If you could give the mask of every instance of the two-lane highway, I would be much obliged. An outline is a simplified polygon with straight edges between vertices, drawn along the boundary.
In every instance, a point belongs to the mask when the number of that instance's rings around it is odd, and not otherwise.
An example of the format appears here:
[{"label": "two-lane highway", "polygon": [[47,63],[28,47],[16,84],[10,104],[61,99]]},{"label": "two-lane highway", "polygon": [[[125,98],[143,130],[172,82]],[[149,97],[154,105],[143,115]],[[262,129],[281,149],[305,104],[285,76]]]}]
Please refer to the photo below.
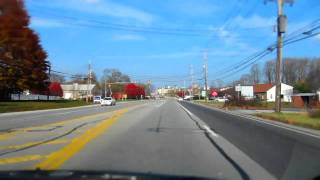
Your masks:
[{"label": "two-lane highway", "polygon": [[[222,112],[189,103],[179,103],[172,99],[156,100],[121,103],[114,107],[106,107],[94,106],[82,108],[78,108],[0,115],[0,125],[3,129],[0,135],[0,172],[10,172],[16,170],[40,170],[95,172],[111,172],[139,174],[149,174],[189,177],[198,177],[224,179],[310,179],[319,167],[319,163],[309,159],[309,155],[299,154],[308,149],[307,153],[313,153],[318,148],[317,139],[287,132],[283,130],[261,125],[251,120],[235,116]],[[300,157],[300,162],[311,161],[309,171],[296,164]],[[300,167],[301,173],[292,171]]]}]

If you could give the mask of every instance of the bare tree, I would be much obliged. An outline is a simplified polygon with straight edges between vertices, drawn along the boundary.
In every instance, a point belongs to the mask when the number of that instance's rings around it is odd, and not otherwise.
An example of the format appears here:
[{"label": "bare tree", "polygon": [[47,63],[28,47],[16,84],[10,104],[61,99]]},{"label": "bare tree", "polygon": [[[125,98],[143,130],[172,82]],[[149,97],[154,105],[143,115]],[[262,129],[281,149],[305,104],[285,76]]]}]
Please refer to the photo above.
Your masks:
[{"label": "bare tree", "polygon": [[295,60],[296,66],[296,75],[297,81],[302,81],[306,79],[309,69],[309,65],[308,67],[309,62],[308,59],[305,58],[300,60]]},{"label": "bare tree", "polygon": [[307,75],[309,71],[309,65],[308,65],[310,61],[308,59],[294,58],[287,58],[284,60],[283,69],[283,74],[282,79],[284,83],[290,84],[292,85],[296,83],[296,82],[303,81],[307,78]]},{"label": "bare tree", "polygon": [[310,86],[311,90],[315,92],[316,91],[320,89],[320,81],[319,77],[320,73],[320,58],[312,60],[309,64],[309,72],[307,76],[306,81]]},{"label": "bare tree", "polygon": [[292,60],[284,59],[282,74],[282,82],[286,83],[287,84],[293,85],[296,81],[297,80],[296,71],[296,62]]},{"label": "bare tree", "polygon": [[106,69],[103,71],[103,75],[102,79],[107,81],[108,83],[119,82],[130,82],[130,77],[128,75],[124,74],[117,69]]},{"label": "bare tree", "polygon": [[251,78],[253,84],[258,84],[260,81],[260,73],[261,75],[260,69],[258,64],[254,64],[251,68],[250,72]]},{"label": "bare tree", "polygon": [[275,62],[274,60],[270,60],[266,62],[264,66],[264,70],[265,78],[267,83],[274,83],[275,81]]},{"label": "bare tree", "polygon": [[251,85],[252,83],[252,79],[250,74],[246,74],[242,75],[239,81],[241,85]]},{"label": "bare tree", "polygon": [[55,73],[51,73],[50,76],[50,81],[55,82],[64,83],[65,81],[65,77],[61,75]]}]

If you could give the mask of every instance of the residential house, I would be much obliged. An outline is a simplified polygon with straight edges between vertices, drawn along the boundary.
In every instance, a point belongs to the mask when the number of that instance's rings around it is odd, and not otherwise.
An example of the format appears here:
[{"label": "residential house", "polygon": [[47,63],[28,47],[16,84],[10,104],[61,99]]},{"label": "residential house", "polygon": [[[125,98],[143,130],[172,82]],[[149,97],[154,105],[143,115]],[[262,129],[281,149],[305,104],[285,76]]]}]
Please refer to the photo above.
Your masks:
[{"label": "residential house", "polygon": [[245,85],[247,86],[238,86],[238,88],[237,89],[240,94],[241,97],[246,100],[249,100],[254,98],[254,93],[253,86]]},{"label": "residential house", "polygon": [[253,86],[253,90],[255,98],[262,100],[267,100],[267,91],[273,87],[273,85],[269,83],[265,84],[256,84]]},{"label": "residential house", "polygon": [[[82,84],[74,83],[72,84],[63,84],[61,85],[63,92],[63,98],[66,99],[71,99],[75,100],[78,99],[82,99],[86,98],[88,92],[92,92],[95,86],[95,84],[89,84],[91,85],[86,84]],[[89,95],[89,98],[92,98],[92,95]]]},{"label": "residential house", "polygon": [[[285,102],[292,102],[292,98],[291,97],[293,94],[293,87],[289,85],[282,83],[281,86],[281,91],[282,101]],[[275,85],[267,91],[267,101],[270,102],[275,102],[276,92],[276,87]]]}]

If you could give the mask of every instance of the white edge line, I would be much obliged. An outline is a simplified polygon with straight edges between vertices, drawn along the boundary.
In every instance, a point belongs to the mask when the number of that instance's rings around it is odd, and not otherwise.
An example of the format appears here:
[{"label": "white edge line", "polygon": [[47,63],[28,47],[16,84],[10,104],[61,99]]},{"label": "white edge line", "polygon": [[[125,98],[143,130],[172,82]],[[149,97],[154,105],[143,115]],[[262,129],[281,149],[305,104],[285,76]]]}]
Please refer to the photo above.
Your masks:
[{"label": "white edge line", "polygon": [[[215,137],[219,137],[219,135],[209,128],[210,127],[206,125],[202,125],[202,127],[206,132]],[[198,116],[196,116],[191,112],[179,103],[178,103],[180,107],[182,107],[189,115],[197,117]]]},{"label": "white edge line", "polygon": [[209,127],[205,125],[201,126],[204,128],[206,132],[215,137],[219,137],[219,135],[209,128]]},{"label": "white edge line", "polygon": [[[266,124],[280,128],[281,128],[298,133],[309,136],[319,139],[320,139],[320,136],[318,135],[316,135],[312,133],[308,133],[302,130],[299,130],[294,128],[288,127],[283,126],[285,125],[280,125],[269,122],[264,121],[266,120],[262,120],[252,117],[251,117],[244,115],[223,110],[214,108],[214,110],[216,110],[229,114],[236,116],[242,117],[243,118],[247,118],[263,124]],[[203,105],[199,105],[210,109],[213,109],[211,108]]]}]

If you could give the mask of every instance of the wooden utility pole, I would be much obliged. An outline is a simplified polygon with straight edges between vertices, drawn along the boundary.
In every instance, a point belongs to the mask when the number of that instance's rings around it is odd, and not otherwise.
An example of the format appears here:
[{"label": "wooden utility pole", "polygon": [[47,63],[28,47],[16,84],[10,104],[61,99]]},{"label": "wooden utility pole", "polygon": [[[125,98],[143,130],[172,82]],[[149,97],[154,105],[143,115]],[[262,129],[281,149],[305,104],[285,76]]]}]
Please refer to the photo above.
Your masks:
[{"label": "wooden utility pole", "polygon": [[[283,39],[283,35],[286,31],[287,23],[287,18],[283,13],[283,7],[284,3],[288,3],[291,5],[293,4],[294,0],[276,0],[277,2],[277,16],[278,14],[277,23],[277,51],[276,70],[276,87],[275,106],[275,112],[281,112],[281,95],[282,67],[282,55]],[[264,1],[267,2],[268,0],[266,0]],[[272,1],[273,0],[269,0],[270,1]]]},{"label": "wooden utility pole", "polygon": [[204,54],[204,73],[205,85],[205,89],[204,87],[205,91],[205,100],[207,103],[208,99],[208,62],[207,51],[205,51]]},{"label": "wooden utility pole", "polygon": [[282,32],[280,32],[280,18],[283,14],[283,0],[278,0],[277,3],[278,7],[278,11],[277,30],[277,52],[276,71],[276,92],[275,107],[275,111],[277,112],[281,112],[281,89],[282,67],[282,45],[283,43]]}]

